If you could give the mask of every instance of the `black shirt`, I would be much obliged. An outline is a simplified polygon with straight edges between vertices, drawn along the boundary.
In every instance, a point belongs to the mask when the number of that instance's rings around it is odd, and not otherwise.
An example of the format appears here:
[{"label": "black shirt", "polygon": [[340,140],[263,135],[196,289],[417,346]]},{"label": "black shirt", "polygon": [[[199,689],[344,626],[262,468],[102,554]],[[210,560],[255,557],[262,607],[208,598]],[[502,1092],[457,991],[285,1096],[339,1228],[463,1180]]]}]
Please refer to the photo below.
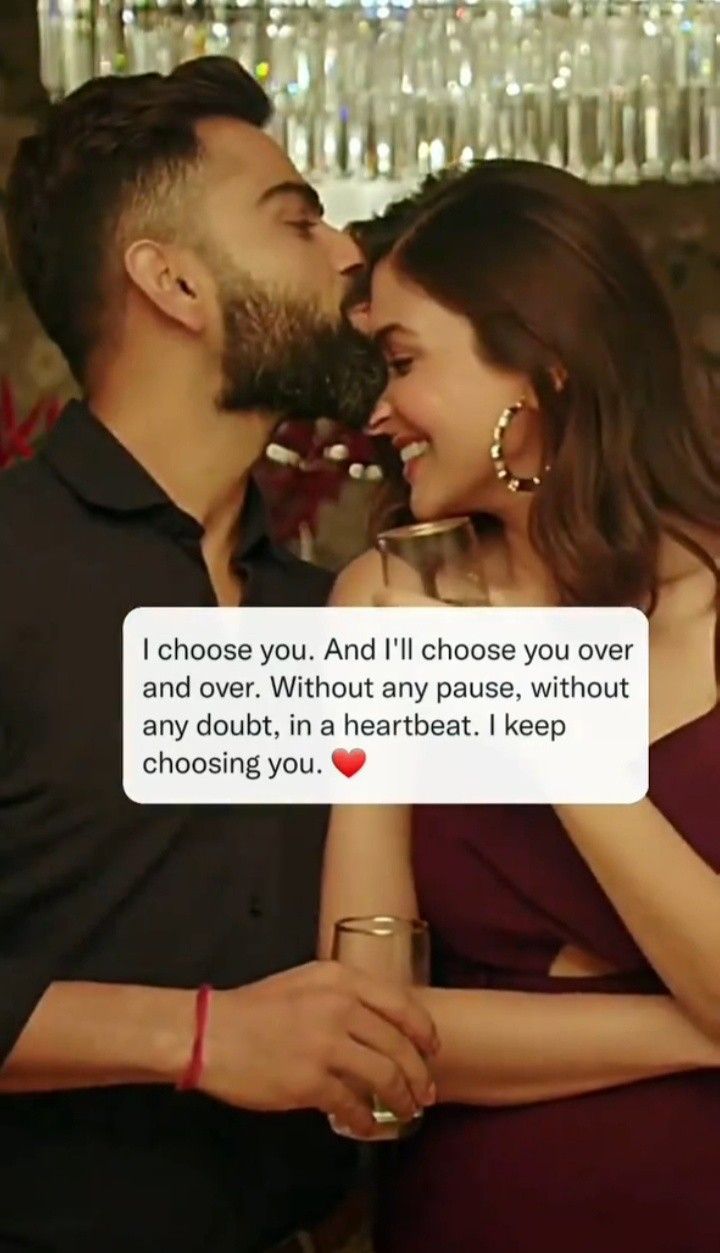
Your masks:
[{"label": "black shirt", "polygon": [[[121,781],[121,638],[123,618],[135,606],[212,606],[216,601],[200,549],[202,527],[179,509],[83,404],[72,402],[35,459],[0,473],[0,1054],[6,1056],[42,993],[55,980],[83,980],[191,988],[207,982],[218,988],[237,986],[313,959],[321,859],[327,815],[323,807],[139,806],[124,796]],[[335,1203],[347,1180],[351,1154],[319,1114],[253,1115],[166,1088],[142,1087],[0,1097],[0,1247],[81,1253],[249,1253],[314,1220]],[[323,605],[331,577],[275,547],[267,536],[257,489],[249,488],[235,556],[245,583],[243,605]]]}]

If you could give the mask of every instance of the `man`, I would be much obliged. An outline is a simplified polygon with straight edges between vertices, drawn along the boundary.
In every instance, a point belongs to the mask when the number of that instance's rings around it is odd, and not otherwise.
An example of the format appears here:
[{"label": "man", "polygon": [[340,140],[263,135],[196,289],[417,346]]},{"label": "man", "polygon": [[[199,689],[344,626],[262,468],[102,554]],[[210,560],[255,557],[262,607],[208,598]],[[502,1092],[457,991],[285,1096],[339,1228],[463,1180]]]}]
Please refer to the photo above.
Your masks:
[{"label": "man", "polygon": [[352,1166],[352,1150],[327,1129],[327,1112],[358,1133],[370,1129],[372,1092],[404,1117],[432,1097],[425,1058],[435,1045],[433,1026],[412,999],[330,964],[312,963],[325,813],[308,807],[139,807],[121,789],[121,624],[135,605],[321,605],[330,579],[272,547],[249,474],[279,416],[326,414],[353,421],[368,409],[380,385],[375,352],[339,317],[345,274],[358,260],[352,243],[322,222],[320,201],[262,130],[270,108],[258,86],[233,61],[208,59],[184,65],[171,76],[92,81],[52,111],[44,129],[19,149],[9,186],[8,229],[13,258],[35,311],[82,383],[88,403],[72,403],[36,459],[5,473],[0,481],[0,931],[1,1169],[0,1249],[71,1253],[248,1253],[269,1248],[330,1250],[348,1235],[349,1218],[341,1203]]}]

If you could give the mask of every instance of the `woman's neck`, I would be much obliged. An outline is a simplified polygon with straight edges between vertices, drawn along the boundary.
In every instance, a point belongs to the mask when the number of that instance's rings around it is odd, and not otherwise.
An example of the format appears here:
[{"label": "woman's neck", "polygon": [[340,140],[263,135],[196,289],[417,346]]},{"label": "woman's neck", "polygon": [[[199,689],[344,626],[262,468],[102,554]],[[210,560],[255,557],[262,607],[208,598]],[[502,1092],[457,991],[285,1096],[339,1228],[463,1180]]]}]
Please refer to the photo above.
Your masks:
[{"label": "woman's neck", "polygon": [[548,568],[532,544],[525,519],[488,519],[488,525],[479,527],[479,541],[482,549],[486,576],[493,602],[502,605],[557,605],[559,594]]}]

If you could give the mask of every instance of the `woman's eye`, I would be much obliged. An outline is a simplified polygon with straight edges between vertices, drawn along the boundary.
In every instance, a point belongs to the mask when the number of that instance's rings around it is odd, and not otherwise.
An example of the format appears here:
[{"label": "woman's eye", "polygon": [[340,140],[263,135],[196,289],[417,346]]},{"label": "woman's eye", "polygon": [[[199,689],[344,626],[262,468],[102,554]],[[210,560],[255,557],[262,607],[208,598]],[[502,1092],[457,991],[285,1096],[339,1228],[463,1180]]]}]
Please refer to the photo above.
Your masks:
[{"label": "woman's eye", "polygon": [[318,224],[317,220],[307,219],[291,222],[288,224],[304,238],[308,239],[312,238],[312,234]]},{"label": "woman's eye", "polygon": [[387,361],[387,366],[391,376],[398,377],[402,377],[408,373],[412,365],[412,357],[398,357]]}]

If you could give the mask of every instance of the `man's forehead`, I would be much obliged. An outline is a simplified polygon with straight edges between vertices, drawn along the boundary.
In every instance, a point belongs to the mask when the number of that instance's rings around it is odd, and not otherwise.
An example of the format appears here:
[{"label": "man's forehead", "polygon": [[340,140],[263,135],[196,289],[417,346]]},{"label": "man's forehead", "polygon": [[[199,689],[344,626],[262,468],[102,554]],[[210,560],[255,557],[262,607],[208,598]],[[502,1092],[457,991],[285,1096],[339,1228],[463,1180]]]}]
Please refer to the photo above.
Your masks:
[{"label": "man's forehead", "polygon": [[197,126],[197,133],[204,150],[204,166],[208,181],[216,186],[232,180],[238,192],[245,188],[255,201],[265,189],[280,182],[300,180],[294,166],[280,146],[264,132],[240,120],[219,118],[202,120]]}]

